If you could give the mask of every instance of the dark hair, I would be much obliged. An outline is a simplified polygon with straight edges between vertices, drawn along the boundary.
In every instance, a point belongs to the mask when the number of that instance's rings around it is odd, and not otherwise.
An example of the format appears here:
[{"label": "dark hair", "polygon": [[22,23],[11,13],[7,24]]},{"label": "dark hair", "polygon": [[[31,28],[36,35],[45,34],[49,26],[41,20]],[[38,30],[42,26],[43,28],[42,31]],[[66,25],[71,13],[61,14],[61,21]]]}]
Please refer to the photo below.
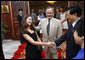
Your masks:
[{"label": "dark hair", "polygon": [[75,27],[75,31],[77,31],[79,37],[80,35],[80,37],[84,36],[84,17],[83,17],[76,23]]},{"label": "dark hair", "polygon": [[[27,29],[29,25],[27,24],[26,19],[29,17],[33,17],[30,15],[28,16],[27,16],[22,20],[21,25],[21,32],[23,33],[26,29],[26,27]],[[31,30],[35,31],[35,29],[33,23],[32,23],[30,27]]]},{"label": "dark hair", "polygon": [[60,13],[62,8],[64,13],[65,11],[65,10],[62,5],[59,10],[60,10]]},{"label": "dark hair", "polygon": [[60,13],[60,9],[59,8],[55,8],[59,10]]},{"label": "dark hair", "polygon": [[70,10],[70,14],[72,15],[76,13],[77,13],[77,16],[80,17],[81,15],[81,10],[80,6],[76,5],[74,7],[73,5],[71,9]]},{"label": "dark hair", "polygon": [[24,11],[22,9],[18,9],[18,11]]},{"label": "dark hair", "polygon": [[71,7],[68,7],[64,10],[67,11],[73,8],[73,6],[69,6]]}]

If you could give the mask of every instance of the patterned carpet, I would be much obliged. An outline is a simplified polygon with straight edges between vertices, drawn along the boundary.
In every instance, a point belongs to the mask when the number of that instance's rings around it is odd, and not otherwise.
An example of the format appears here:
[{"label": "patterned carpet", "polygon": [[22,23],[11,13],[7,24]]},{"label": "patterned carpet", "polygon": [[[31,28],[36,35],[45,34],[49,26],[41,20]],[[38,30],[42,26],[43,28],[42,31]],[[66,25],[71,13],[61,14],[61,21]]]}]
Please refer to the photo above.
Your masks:
[{"label": "patterned carpet", "polygon": [[[11,40],[3,40],[3,50],[5,57],[5,59],[25,59],[25,49],[26,43],[21,45],[20,41],[13,40],[9,39]],[[42,59],[45,59],[45,55],[44,51],[40,52],[42,53]],[[58,54],[58,59],[61,59],[61,50]]]},{"label": "patterned carpet", "polygon": [[12,56],[13,58],[14,52],[19,48],[17,47],[21,44],[19,43],[21,42],[13,40],[9,39],[10,40],[4,40],[2,41],[3,45],[2,43],[3,48],[3,52],[4,52],[5,59],[11,59]]}]

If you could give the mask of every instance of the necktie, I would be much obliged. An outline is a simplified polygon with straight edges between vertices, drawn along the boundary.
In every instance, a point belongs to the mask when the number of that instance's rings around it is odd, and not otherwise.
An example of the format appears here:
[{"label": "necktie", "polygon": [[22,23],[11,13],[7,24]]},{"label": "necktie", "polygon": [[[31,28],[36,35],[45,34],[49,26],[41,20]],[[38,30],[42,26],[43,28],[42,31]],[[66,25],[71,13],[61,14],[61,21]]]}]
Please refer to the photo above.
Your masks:
[{"label": "necktie", "polygon": [[47,28],[47,32],[48,36],[49,36],[50,24],[50,19],[48,22]]}]

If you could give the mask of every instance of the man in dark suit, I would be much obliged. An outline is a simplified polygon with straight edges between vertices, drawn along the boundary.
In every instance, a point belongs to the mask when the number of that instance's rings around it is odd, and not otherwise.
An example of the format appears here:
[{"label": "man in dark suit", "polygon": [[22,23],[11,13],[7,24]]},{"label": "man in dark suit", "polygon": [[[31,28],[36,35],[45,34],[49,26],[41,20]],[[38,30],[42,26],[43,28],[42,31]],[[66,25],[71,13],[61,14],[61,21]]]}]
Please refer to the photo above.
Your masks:
[{"label": "man in dark suit", "polygon": [[21,37],[21,22],[24,16],[23,14],[23,10],[21,9],[18,10],[19,13],[17,17],[18,22],[19,24],[20,36],[20,42],[23,43],[24,43]]},{"label": "man in dark suit", "polygon": [[63,42],[67,40],[66,53],[66,59],[71,59],[76,56],[80,49],[80,46],[76,44],[74,39],[73,34],[76,23],[80,20],[81,12],[81,8],[78,6],[72,6],[72,8],[68,10],[68,16],[69,20],[75,21],[69,26],[69,27],[66,33],[59,38],[52,44],[48,45],[51,47],[53,47],[53,44],[57,46],[61,45]]}]

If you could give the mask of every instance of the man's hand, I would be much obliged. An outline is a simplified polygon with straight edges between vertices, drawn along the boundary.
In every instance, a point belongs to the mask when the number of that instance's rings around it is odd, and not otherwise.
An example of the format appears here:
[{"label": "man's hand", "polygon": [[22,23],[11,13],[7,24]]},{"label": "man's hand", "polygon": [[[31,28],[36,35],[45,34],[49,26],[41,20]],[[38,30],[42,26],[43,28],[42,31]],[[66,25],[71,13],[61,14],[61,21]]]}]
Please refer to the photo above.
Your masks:
[{"label": "man's hand", "polygon": [[52,47],[56,45],[54,42],[47,42],[47,46],[50,47]]},{"label": "man's hand", "polygon": [[56,45],[53,41],[52,43],[50,43],[49,47],[52,47]]}]

